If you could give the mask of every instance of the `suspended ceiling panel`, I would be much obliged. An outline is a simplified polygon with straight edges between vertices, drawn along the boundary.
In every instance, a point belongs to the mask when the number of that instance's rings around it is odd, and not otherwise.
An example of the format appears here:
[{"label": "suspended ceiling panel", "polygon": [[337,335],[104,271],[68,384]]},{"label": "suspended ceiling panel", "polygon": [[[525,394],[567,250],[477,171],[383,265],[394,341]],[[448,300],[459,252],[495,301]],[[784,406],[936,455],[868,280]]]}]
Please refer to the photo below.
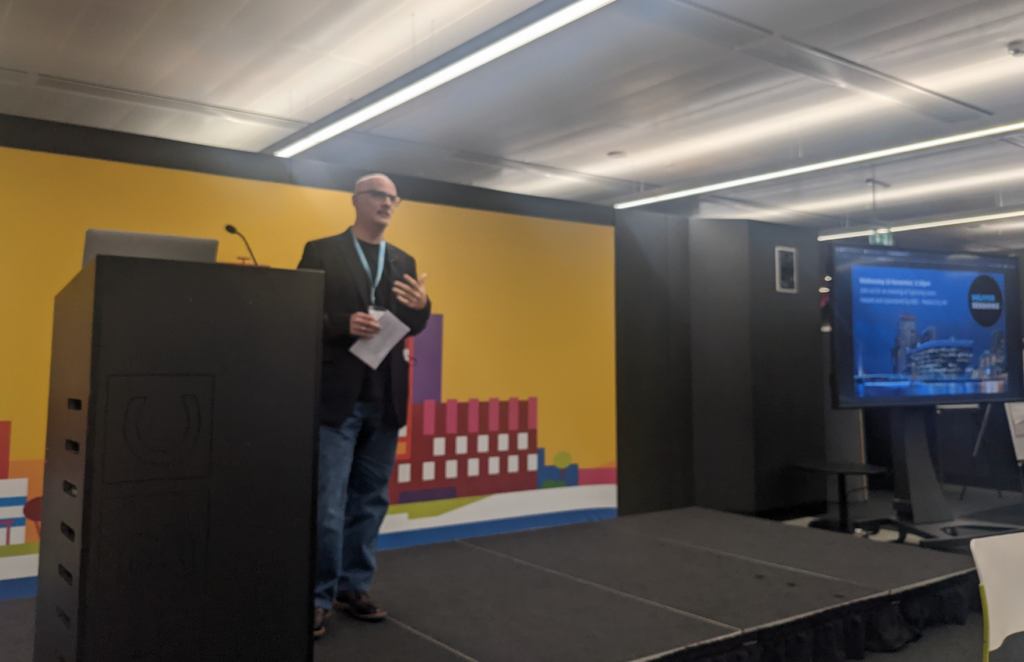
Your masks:
[{"label": "suspended ceiling panel", "polygon": [[534,4],[534,0],[127,0],[0,0],[0,111],[237,149],[259,150],[504,21]]},{"label": "suspended ceiling panel", "polygon": [[[1024,58],[1009,57],[1005,43],[1024,37],[1024,5],[1016,0],[621,0],[314,149],[299,157],[529,194],[603,203],[663,187],[690,187],[1024,119]],[[528,10],[557,5],[529,0],[82,0],[0,0],[0,111],[257,152]],[[826,227],[1004,208],[1018,203],[1023,149],[1007,141],[991,140],[959,148],[720,193],[677,205],[705,216],[743,216]],[[872,201],[866,179],[885,180]]]},{"label": "suspended ceiling panel", "polygon": [[903,223],[926,216],[944,215],[954,217],[1024,208],[1024,148],[1007,141],[995,139],[941,150],[930,154],[910,155],[798,178],[756,185],[732,192],[726,191],[702,198],[699,215],[709,218],[742,215],[765,221],[833,226],[885,226]]},{"label": "suspended ceiling panel", "polygon": [[[374,168],[401,169],[386,147],[375,160],[371,144],[378,139],[418,144],[433,151],[438,170],[473,174],[458,181],[531,194],[608,203],[627,193],[665,186],[693,186],[963,131],[979,126],[1024,118],[1024,73],[1024,60],[1007,56],[1004,38],[1016,30],[1024,34],[1024,8],[1011,2],[901,2],[896,10],[883,3],[814,2],[814,11],[803,11],[805,3],[774,1],[715,3],[715,10],[734,10],[735,17],[701,15],[702,24],[721,27],[697,32],[687,21],[701,11],[672,0],[620,0],[581,21],[408,104],[312,152],[315,158],[343,161],[358,140],[360,159],[370,158]],[[775,9],[782,14],[774,28],[790,25],[785,43],[828,50],[858,67],[930,92],[964,113],[945,119],[871,90],[832,83],[735,48],[737,27]],[[456,153],[486,155],[493,160],[468,171],[464,164],[448,164]],[[769,29],[758,26],[739,31],[756,35]],[[523,163],[552,169],[539,175]],[[620,158],[609,158],[608,152],[625,152]],[[886,68],[895,62],[898,76]]]}]

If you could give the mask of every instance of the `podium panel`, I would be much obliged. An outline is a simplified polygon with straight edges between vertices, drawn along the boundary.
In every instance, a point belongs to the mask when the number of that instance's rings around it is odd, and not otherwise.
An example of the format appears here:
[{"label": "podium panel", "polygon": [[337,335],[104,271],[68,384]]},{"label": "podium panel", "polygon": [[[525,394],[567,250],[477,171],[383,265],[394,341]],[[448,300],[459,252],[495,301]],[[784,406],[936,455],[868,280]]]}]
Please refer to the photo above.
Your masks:
[{"label": "podium panel", "polygon": [[317,472],[317,408],[320,371],[323,291],[322,273],[119,257],[98,256],[56,298],[55,308],[36,625],[35,662],[177,662],[207,660],[312,660],[311,632]]}]

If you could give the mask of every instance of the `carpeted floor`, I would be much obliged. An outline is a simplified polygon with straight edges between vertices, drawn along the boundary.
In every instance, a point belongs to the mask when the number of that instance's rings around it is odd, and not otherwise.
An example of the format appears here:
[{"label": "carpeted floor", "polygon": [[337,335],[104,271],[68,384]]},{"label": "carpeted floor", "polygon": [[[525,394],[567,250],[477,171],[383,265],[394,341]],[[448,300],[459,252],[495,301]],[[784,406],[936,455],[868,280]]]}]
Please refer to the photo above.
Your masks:
[{"label": "carpeted floor", "polygon": [[[995,521],[1001,523],[1024,525],[1024,497],[1018,492],[1007,492],[971,487],[964,493],[961,486],[949,484],[943,486],[943,493],[955,517]],[[893,493],[884,491],[873,491],[868,500],[850,504],[850,517],[855,520],[895,516],[892,505]],[[830,504],[830,511],[836,513],[836,504]]]},{"label": "carpeted floor", "polygon": [[1002,506],[979,512],[972,513],[972,517],[979,520],[996,522],[1002,524],[1007,524],[1024,526],[1024,503],[1010,503],[1012,504]]}]

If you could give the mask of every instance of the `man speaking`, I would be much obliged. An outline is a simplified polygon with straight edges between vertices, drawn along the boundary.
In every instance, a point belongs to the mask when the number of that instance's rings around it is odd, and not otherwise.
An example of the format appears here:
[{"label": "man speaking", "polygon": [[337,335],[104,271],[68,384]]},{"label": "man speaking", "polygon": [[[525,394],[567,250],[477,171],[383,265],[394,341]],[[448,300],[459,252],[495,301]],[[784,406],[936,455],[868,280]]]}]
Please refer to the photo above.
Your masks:
[{"label": "man speaking", "polygon": [[388,483],[395,457],[398,431],[406,422],[408,387],[408,366],[403,353],[403,343],[398,341],[375,370],[349,350],[356,342],[376,336],[390,312],[409,328],[412,336],[424,329],[430,314],[430,303],[424,284],[425,275],[417,279],[415,259],[383,239],[399,200],[395,184],[385,175],[375,174],[358,179],[351,198],[357,214],[353,226],[341,234],[307,243],[299,268],[325,271],[325,291],[317,527],[317,547],[313,633],[316,638],[325,633],[325,622],[333,607],[362,620],[381,621],[387,614],[367,596],[374,572],[377,536],[388,506]]}]

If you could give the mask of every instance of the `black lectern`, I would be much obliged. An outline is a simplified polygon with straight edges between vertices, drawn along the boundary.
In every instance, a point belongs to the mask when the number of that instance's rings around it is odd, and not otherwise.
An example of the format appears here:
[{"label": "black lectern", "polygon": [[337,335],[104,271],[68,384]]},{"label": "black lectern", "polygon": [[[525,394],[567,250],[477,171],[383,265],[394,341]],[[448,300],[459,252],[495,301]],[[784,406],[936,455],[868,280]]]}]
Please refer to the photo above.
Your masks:
[{"label": "black lectern", "polygon": [[274,661],[312,659],[311,624],[317,445],[316,409],[321,351],[323,280],[322,273],[120,257],[98,256],[56,297],[36,624],[35,662],[173,662],[217,660]]}]

